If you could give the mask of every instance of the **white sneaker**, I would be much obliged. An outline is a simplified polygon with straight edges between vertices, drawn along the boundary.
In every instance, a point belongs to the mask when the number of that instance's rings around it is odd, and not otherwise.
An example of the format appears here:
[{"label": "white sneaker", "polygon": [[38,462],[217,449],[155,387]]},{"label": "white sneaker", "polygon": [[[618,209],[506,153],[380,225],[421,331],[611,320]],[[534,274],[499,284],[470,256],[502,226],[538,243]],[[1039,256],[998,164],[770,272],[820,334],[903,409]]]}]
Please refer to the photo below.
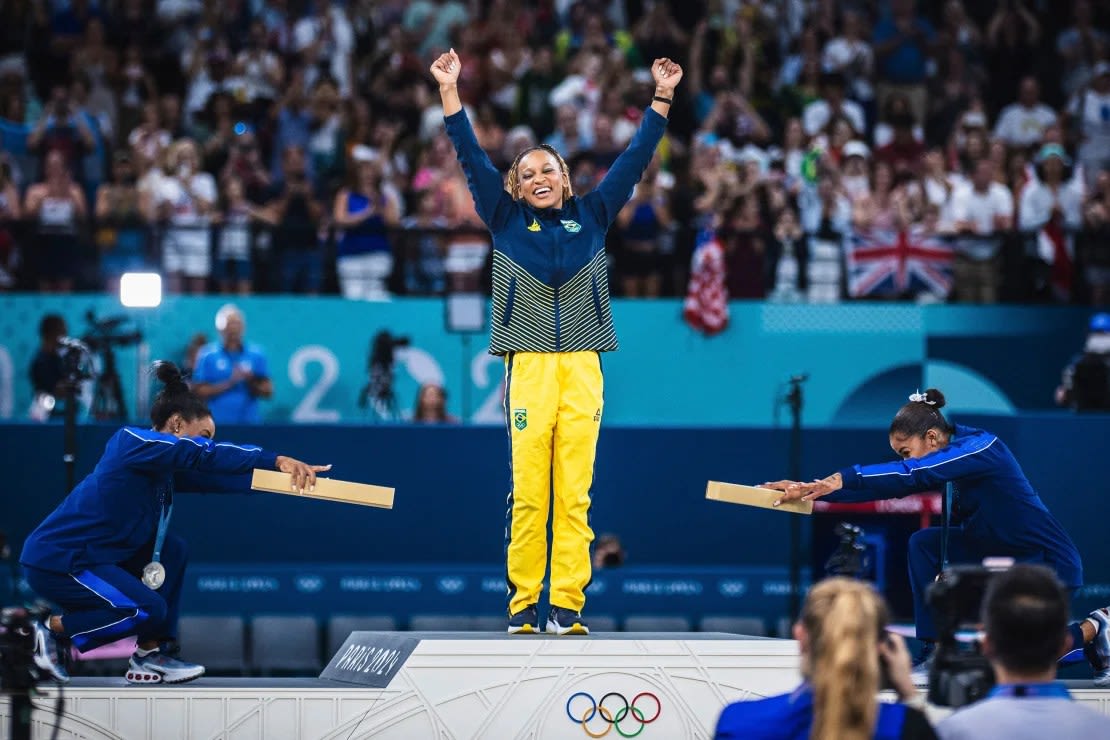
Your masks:
[{"label": "white sneaker", "polygon": [[33,623],[34,631],[34,663],[45,675],[60,683],[66,683],[70,681],[70,676],[59,660],[59,655],[56,640],[53,633],[45,623],[36,619]]},{"label": "white sneaker", "polygon": [[1088,616],[1098,624],[1098,630],[1093,641],[1086,646],[1084,651],[1094,670],[1094,686],[1101,688],[1110,687],[1110,616],[1102,609],[1097,609]]},{"label": "white sneaker", "polygon": [[156,650],[142,657],[136,652],[131,656],[129,667],[125,675],[125,680],[131,684],[181,683],[193,680],[202,676],[205,672],[204,666],[187,662],[165,654],[160,650]]},{"label": "white sneaker", "polygon": [[552,607],[546,626],[546,633],[562,636],[569,635],[589,635],[588,627],[580,612],[560,607]]}]

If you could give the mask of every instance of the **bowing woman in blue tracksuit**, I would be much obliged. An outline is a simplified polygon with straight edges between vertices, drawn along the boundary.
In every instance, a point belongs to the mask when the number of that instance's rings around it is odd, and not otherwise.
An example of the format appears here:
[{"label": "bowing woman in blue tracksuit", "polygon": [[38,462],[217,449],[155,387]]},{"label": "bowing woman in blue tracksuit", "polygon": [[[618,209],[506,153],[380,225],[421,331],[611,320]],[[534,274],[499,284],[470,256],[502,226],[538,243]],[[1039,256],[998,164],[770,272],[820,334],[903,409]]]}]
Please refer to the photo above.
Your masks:
[{"label": "bowing woman in blue tracksuit", "polygon": [[[898,411],[889,428],[889,444],[902,461],[849,467],[814,482],[778,481],[763,486],[785,492],[779,501],[823,499],[833,502],[857,502],[900,497],[919,492],[941,489],[952,482],[954,490],[952,513],[955,526],[949,531],[948,554],[951,563],[976,563],[989,556],[1010,557],[1019,562],[1039,562],[1053,568],[1063,583],[1073,591],[1083,584],[1081,559],[1074,543],[1031,486],[1012,453],[1000,439],[987,431],[949,423],[940,411],[946,400],[941,392],[933,388],[916,394]],[[929,643],[937,637],[925,593],[940,571],[942,528],[933,526],[914,533],[909,540],[908,565],[914,604],[917,637]],[[1110,674],[1107,633],[1110,620],[1101,608],[1071,628],[1073,650],[1094,642],[1088,656],[1100,676]]]},{"label": "bowing woman in blue tracksuit", "polygon": [[111,438],[95,468],[27,538],[20,558],[29,585],[38,595],[58,605],[62,611],[36,625],[35,660],[41,670],[62,682],[69,680],[65,669],[57,661],[56,638],[67,638],[82,652],[135,634],[138,643],[125,678],[132,683],[178,683],[202,676],[205,667],[179,660],[167,646],[176,641],[179,602],[186,562],[186,547],[183,539],[166,533],[175,486],[181,490],[250,491],[249,473],[255,468],[274,469],[291,474],[295,489],[314,486],[316,474],[331,466],[314,466],[255,447],[213,442],[216,428],[207,406],[189,388],[176,365],[161,361],[154,372],[165,385],[152,406],[153,429],[123,427]]}]

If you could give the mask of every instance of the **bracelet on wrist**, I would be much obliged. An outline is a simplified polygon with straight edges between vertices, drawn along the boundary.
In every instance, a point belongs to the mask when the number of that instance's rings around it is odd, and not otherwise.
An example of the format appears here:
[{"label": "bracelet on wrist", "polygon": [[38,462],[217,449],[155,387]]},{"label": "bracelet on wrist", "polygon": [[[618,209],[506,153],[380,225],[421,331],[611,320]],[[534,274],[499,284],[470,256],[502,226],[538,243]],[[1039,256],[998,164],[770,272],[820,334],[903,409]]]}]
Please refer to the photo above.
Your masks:
[{"label": "bracelet on wrist", "polygon": [[659,95],[653,95],[653,102],[660,102],[669,105],[673,104],[673,98],[664,97]]}]

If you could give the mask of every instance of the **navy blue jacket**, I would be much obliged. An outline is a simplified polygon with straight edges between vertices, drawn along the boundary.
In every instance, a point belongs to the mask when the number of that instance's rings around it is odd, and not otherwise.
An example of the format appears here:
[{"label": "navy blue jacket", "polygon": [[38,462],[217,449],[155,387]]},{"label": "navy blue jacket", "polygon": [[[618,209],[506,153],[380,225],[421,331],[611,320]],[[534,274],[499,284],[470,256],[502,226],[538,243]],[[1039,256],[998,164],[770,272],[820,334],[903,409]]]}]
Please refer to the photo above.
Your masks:
[{"label": "navy blue jacket", "polygon": [[[809,740],[813,720],[813,694],[806,683],[793,692],[764,699],[739,701],[726,706],[719,717],[715,734],[715,740]],[[893,740],[936,737],[923,714],[902,704],[878,703],[879,709],[873,736],[876,740]]]},{"label": "navy blue jacket", "polygon": [[984,555],[1015,556],[1042,555],[1045,563],[1053,567],[1065,585],[1073,588],[1083,585],[1082,566],[1078,550],[1066,532],[1033,489],[1012,453],[1000,439],[986,431],[957,424],[947,447],[919,458],[871,465],[858,465],[841,470],[844,488],[822,497],[829,502],[855,502],[900,497],[923,491],[943,489],[946,483],[952,482],[956,489],[953,515],[976,550]]},{"label": "navy blue jacket", "polygon": [[625,151],[615,161],[597,188],[584,196],[565,199],[562,209],[534,209],[522,200],[514,200],[505,189],[504,179],[479,145],[464,110],[445,117],[446,130],[455,147],[479,215],[493,236],[493,283],[491,353],[500,354],[510,351],[550,352],[571,351],[610,351],[618,348],[609,299],[605,236],[608,228],[630,198],[663,135],[667,119],[650,108],[645,111],[641,124]]},{"label": "navy blue jacket", "polygon": [[176,474],[187,474],[178,478],[179,488],[210,491],[225,489],[249,490],[249,478],[219,478],[249,473],[255,468],[275,469],[277,456],[258,447],[219,443],[203,438],[181,438],[147,429],[123,427],[112,436],[95,468],[26,539],[20,559],[23,565],[60,573],[73,573],[92,566],[123,562],[154,541],[163,504],[172,500]]}]

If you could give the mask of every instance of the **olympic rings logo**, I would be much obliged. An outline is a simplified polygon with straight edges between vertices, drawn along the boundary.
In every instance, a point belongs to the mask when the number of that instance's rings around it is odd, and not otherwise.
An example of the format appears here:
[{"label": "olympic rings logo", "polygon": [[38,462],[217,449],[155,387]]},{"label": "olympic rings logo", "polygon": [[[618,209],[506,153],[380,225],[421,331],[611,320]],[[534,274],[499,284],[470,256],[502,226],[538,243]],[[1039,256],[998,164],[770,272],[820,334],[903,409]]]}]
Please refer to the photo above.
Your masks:
[{"label": "olympic rings logo", "polygon": [[[661,703],[658,697],[650,692],[641,692],[630,701],[621,693],[613,691],[602,696],[600,700],[595,700],[593,696],[586,692],[576,692],[569,697],[566,703],[565,710],[568,717],[572,722],[581,726],[586,735],[592,738],[602,738],[615,728],[620,737],[631,738],[640,735],[648,724],[655,722],[661,714]],[[655,702],[654,713],[649,717],[637,704],[643,699]],[[589,723],[598,715],[605,724],[604,730],[596,732],[590,728]],[[628,731],[621,725],[631,716],[640,726],[634,731]],[[605,704],[610,700],[616,712]],[[618,701],[624,705],[618,708],[614,705]],[[586,700],[575,703],[576,698]],[[577,710],[571,707],[576,704]]]}]

